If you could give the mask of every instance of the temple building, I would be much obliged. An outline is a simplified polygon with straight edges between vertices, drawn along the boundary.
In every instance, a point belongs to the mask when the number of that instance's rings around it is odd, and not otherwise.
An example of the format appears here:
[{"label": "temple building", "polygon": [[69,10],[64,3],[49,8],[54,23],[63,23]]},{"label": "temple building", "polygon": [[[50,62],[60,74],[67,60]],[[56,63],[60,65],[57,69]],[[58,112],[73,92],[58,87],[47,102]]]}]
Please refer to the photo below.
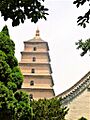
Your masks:
[{"label": "temple building", "polygon": [[55,96],[55,94],[53,88],[53,84],[54,86],[52,75],[52,71],[50,63],[49,49],[48,43],[40,38],[40,32],[37,28],[36,33],[34,38],[24,42],[24,51],[21,52],[21,60],[19,64],[21,71],[24,77],[24,80],[22,86],[22,90],[27,91],[31,98],[36,99],[51,98]]},{"label": "temple building", "polygon": [[66,120],[77,120],[82,117],[87,118],[87,120],[90,120],[90,72],[87,73],[87,74],[74,85],[70,88],[62,93],[56,96],[58,97],[62,97],[62,103],[63,105],[68,107],[69,109],[68,114],[66,116]]},{"label": "temple building", "polygon": [[66,116],[66,120],[77,120],[82,117],[84,117],[90,120],[90,71],[83,77],[74,85],[70,88],[62,93],[56,96],[55,95],[53,88],[54,85],[52,75],[52,71],[50,63],[49,48],[48,43],[40,38],[40,33],[38,29],[37,28],[36,33],[34,38],[24,42],[24,51],[21,52],[21,60],[19,64],[21,71],[24,77],[24,80],[22,86],[22,90],[26,91],[30,95],[31,99],[37,99],[35,100],[46,98],[58,97],[56,98],[62,97],[62,104],[63,106],[67,106],[69,109],[68,113]]}]

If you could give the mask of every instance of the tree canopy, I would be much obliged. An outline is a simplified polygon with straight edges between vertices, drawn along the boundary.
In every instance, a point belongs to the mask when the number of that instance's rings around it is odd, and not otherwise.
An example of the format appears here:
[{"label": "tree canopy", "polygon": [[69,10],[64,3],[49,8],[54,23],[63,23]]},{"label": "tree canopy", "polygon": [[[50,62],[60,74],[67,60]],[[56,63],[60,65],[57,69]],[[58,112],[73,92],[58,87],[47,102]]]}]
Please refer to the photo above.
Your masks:
[{"label": "tree canopy", "polygon": [[[88,22],[89,24],[90,16],[90,8],[83,16],[79,16],[77,21],[78,25],[82,26],[84,29],[86,26]],[[82,7],[87,1],[89,6],[90,6],[90,0],[76,0],[72,3],[77,5],[76,6],[78,9],[81,5]]]},{"label": "tree canopy", "polygon": [[[1,57],[0,62],[0,81],[4,83],[5,85],[6,86],[12,89],[13,89],[14,86],[14,90],[15,92],[15,88],[16,86],[16,90],[21,88],[21,85],[23,81],[23,77],[18,66],[18,62],[15,56],[14,57],[15,51],[15,46],[14,42],[10,39],[9,32],[7,26],[5,26],[0,33],[0,59]],[[9,84],[12,82],[13,84]],[[12,85],[12,87],[10,86]]]},{"label": "tree canopy", "polygon": [[[81,40],[83,39],[79,40],[77,43],[76,41],[77,49],[81,49],[82,51],[80,55],[83,56],[88,52],[90,52],[90,39],[88,39],[84,41]],[[90,16],[90,8],[83,16],[79,16],[77,21],[78,25],[82,26],[84,29],[86,26],[88,22],[89,24]],[[76,6],[78,9],[81,5],[82,7],[87,1],[89,6],[90,6],[90,0],[76,0],[72,3],[77,5]]]},{"label": "tree canopy", "polygon": [[82,49],[82,51],[80,55],[83,56],[88,52],[90,52],[90,39],[85,40],[85,42],[82,41],[82,39],[77,42],[76,43],[77,47],[78,45],[77,49]]},{"label": "tree canopy", "polygon": [[30,102],[28,95],[24,92],[20,91],[23,80],[23,75],[22,75],[20,70],[18,66],[18,62],[15,56],[14,57],[15,51],[15,46],[14,42],[10,39],[9,32],[7,26],[5,26],[0,33],[0,120],[26,120],[24,119],[30,120],[31,115],[31,111]]},{"label": "tree canopy", "polygon": [[82,117],[77,120],[88,120],[84,117]]},{"label": "tree canopy", "polygon": [[65,120],[65,115],[67,114],[68,110],[68,108],[67,107],[63,107],[61,103],[61,99],[59,98],[53,98],[51,99],[39,99],[38,101],[34,101],[36,100],[31,101],[31,107],[33,108],[33,112],[34,116],[33,114],[33,119],[31,120]]},{"label": "tree canopy", "polygon": [[31,19],[31,23],[32,22],[36,23],[39,19],[43,19],[43,17],[46,21],[46,15],[48,15],[47,10],[48,12],[48,9],[44,7],[43,2],[46,0],[0,0],[0,8],[1,16],[3,16],[4,20],[7,21],[9,19],[13,20],[12,21],[12,26],[16,26],[20,24],[21,23],[25,23],[23,22],[27,19]]}]

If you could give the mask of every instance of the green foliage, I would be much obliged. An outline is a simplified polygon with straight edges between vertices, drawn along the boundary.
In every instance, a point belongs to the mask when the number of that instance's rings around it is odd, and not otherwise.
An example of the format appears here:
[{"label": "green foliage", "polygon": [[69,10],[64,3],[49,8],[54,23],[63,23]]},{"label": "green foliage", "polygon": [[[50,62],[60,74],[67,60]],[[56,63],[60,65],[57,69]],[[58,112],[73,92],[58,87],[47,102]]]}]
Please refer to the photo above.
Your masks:
[{"label": "green foliage", "polygon": [[5,25],[2,30],[3,33],[10,37],[8,29],[6,25]]},{"label": "green foliage", "polygon": [[5,51],[5,54],[10,54],[14,55],[15,51],[15,45],[13,41],[8,37],[10,36],[7,36],[4,32],[0,32],[0,51],[1,49],[4,53]]},{"label": "green foliage", "polygon": [[8,30],[6,25],[0,33],[0,120],[30,120],[31,113],[31,109],[29,101],[29,98],[27,94],[23,92],[19,91],[16,90],[19,90],[21,87],[21,85],[23,81],[23,75],[22,75],[20,70],[18,66],[18,62],[15,56],[14,57],[15,50],[15,46],[14,42],[10,39]]},{"label": "green foliage", "polygon": [[30,119],[31,117],[31,109],[28,96],[26,93],[19,91],[17,91],[14,95],[12,91],[8,89],[5,85],[2,85],[4,84],[0,82],[0,120],[32,120]]},{"label": "green foliage", "polygon": [[8,89],[13,91],[14,92],[18,91],[17,90],[17,85],[13,82],[11,82],[9,81],[6,86],[7,86]]},{"label": "green foliage", "polygon": [[28,96],[25,92],[21,91],[17,91],[14,95],[14,96],[18,102],[18,103],[24,101],[26,103],[30,103]]},{"label": "green foliage", "polygon": [[90,53],[90,39],[88,39],[84,42],[81,40],[80,40],[77,42],[76,43],[77,47],[78,45],[77,49],[82,49],[82,53],[79,55],[83,56],[89,51]]},{"label": "green foliage", "polygon": [[0,81],[3,82],[11,91],[12,89],[14,93],[17,89],[20,89],[23,81],[23,77],[20,70],[18,66],[18,62],[15,56],[14,57],[15,50],[15,46],[14,42],[10,39],[9,32],[7,26],[5,26],[0,33],[0,59],[1,57],[0,62],[0,78],[1,76]]},{"label": "green foliage", "polygon": [[13,114],[12,115],[13,111],[15,102],[15,99],[13,95],[13,92],[11,91],[4,85],[2,84],[4,83],[0,82],[0,120],[14,120],[12,118],[14,117],[12,116]]},{"label": "green foliage", "polygon": [[[90,8],[83,16],[79,16],[77,21],[78,25],[83,26],[81,27],[85,28],[87,23],[89,23],[90,15]],[[75,3],[77,8],[81,6],[79,5],[83,6],[87,1],[90,7],[90,0],[75,0],[73,3],[74,5]]]},{"label": "green foliage", "polygon": [[[90,39],[88,39],[84,42],[81,40],[80,40],[75,44],[78,46],[77,49],[81,49],[82,51],[83,52],[79,55],[83,56],[89,51],[90,53]],[[78,25],[82,26],[84,29],[86,26],[88,22],[89,24],[90,16],[90,9],[83,15],[85,16],[79,16],[77,21]],[[90,0],[75,0],[73,3],[74,5],[75,3],[77,8],[84,5],[87,1],[90,7]]]},{"label": "green foliage", "polygon": [[65,120],[65,115],[67,114],[68,110],[66,107],[62,107],[61,104],[61,99],[53,98],[51,99],[42,99],[44,100],[41,99],[37,101],[31,101],[31,106],[33,109],[33,111],[34,115],[32,120]]},{"label": "green foliage", "polygon": [[20,23],[24,23],[25,19],[30,19],[32,20],[30,21],[35,23],[40,19],[44,18],[46,21],[46,15],[49,15],[47,14],[49,13],[45,12],[49,10],[43,6],[42,3],[43,2],[45,1],[43,0],[39,1],[41,0],[1,0],[0,2],[0,6],[1,16],[3,16],[5,21],[7,21],[9,17],[12,21],[12,26],[16,26],[20,24]]},{"label": "green foliage", "polygon": [[[23,77],[21,73],[22,72],[16,72],[18,71],[14,72],[12,70],[12,73],[10,75],[9,81],[11,81],[17,85],[17,89],[20,89],[23,81]],[[14,71],[15,71],[15,70],[14,69]]]},{"label": "green foliage", "polygon": [[82,117],[79,119],[77,120],[88,120],[86,118]]},{"label": "green foliage", "polygon": [[8,79],[11,73],[11,69],[8,64],[4,61],[1,61],[0,59],[0,80],[2,83],[3,81],[5,85],[8,81]]},{"label": "green foliage", "polygon": [[5,61],[7,56],[6,55],[1,49],[0,51],[0,61]]},{"label": "green foliage", "polygon": [[17,91],[14,95],[14,96],[17,101],[16,107],[14,108],[16,108],[15,113],[15,120],[31,120],[32,115],[31,112],[30,101],[28,96],[25,92],[21,91]]},{"label": "green foliage", "polygon": [[6,61],[9,65],[11,69],[12,67],[12,69],[16,66],[18,66],[18,62],[15,56],[12,55],[14,54],[8,53],[7,56]]}]

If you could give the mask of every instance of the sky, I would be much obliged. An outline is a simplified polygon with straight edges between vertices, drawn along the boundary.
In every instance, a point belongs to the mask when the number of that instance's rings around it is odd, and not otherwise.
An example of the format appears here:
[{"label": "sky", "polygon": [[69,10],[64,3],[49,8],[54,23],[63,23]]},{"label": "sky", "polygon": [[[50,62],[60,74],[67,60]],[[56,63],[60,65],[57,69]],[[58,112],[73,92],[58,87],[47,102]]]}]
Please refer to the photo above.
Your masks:
[{"label": "sky", "polygon": [[75,42],[76,42],[81,39],[85,40],[89,38],[90,38],[90,27],[89,23],[85,29],[79,26],[77,26],[77,17],[84,14],[88,9],[88,4],[84,4],[86,5],[77,9],[75,5],[73,5],[73,0],[45,0],[45,2],[43,3],[48,9],[49,7],[49,16],[47,16],[47,21],[43,20],[38,20],[40,21],[36,24],[32,23],[31,22],[30,20],[26,20],[24,24],[20,24],[20,25],[16,27],[12,27],[11,20],[8,20],[6,23],[1,16],[0,21],[0,30],[2,29],[4,25],[7,25],[9,29],[9,31],[11,38],[15,43],[15,55],[19,61],[21,60],[21,56],[20,52],[23,51],[24,47],[24,46],[23,42],[33,38],[35,36],[35,32],[37,28],[38,27],[40,31],[40,35],[42,39],[48,42],[49,48],[50,49],[49,53],[51,60],[51,65],[53,73],[52,74],[54,82],[54,88],[56,96],[69,88],[82,78],[90,69],[90,58],[89,54],[88,54],[83,57],[80,56],[81,50],[77,50],[76,47]]}]

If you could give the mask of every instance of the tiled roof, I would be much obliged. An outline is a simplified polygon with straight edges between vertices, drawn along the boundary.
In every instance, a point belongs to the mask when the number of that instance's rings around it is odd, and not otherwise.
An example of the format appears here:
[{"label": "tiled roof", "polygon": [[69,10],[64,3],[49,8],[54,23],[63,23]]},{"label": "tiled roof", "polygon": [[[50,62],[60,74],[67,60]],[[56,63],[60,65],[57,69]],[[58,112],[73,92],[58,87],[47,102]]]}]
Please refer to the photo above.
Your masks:
[{"label": "tiled roof", "polygon": [[34,38],[27,41],[25,42],[45,42],[45,41],[41,39],[40,34],[39,28],[38,30],[37,28],[36,33]]},{"label": "tiled roof", "polygon": [[81,94],[84,90],[90,86],[90,70],[85,76],[74,85],[70,88],[62,93],[56,96],[57,97],[62,97],[62,102],[63,104],[67,104],[71,102],[74,98]]},{"label": "tiled roof", "polygon": [[35,36],[34,38],[27,41],[25,42],[46,42],[40,38],[36,39],[35,40]]}]

